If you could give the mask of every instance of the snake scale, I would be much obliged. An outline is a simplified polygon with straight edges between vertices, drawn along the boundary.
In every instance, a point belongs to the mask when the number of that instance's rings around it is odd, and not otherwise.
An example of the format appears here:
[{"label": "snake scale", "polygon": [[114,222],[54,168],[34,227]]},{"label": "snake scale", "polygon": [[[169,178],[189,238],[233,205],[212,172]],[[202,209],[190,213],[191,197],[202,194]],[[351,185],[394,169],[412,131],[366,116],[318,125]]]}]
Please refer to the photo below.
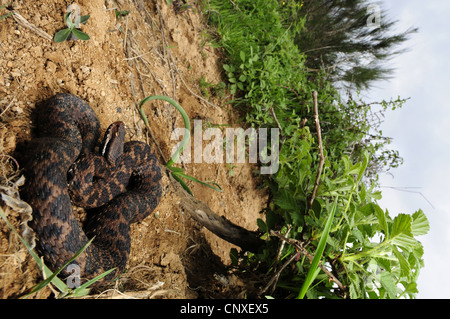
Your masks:
[{"label": "snake scale", "polygon": [[[159,203],[162,194],[161,179],[161,171],[155,155],[147,144],[135,141],[123,143],[125,130],[122,122],[113,123],[105,134],[102,156],[92,154],[100,135],[100,125],[94,111],[85,101],[74,95],[60,92],[37,108],[37,123],[38,137],[32,140],[24,158],[24,170],[26,182],[21,192],[33,210],[33,218],[30,224],[36,235],[36,248],[49,268],[54,271],[58,269],[88,242],[89,238],[96,237],[87,249],[72,262],[78,265],[83,279],[89,279],[113,267],[117,270],[106,278],[110,279],[125,269],[130,250],[130,224],[140,221],[151,213]],[[72,208],[72,203],[87,208],[87,217],[83,227],[78,221]],[[66,277],[72,273],[64,269],[59,277]]]}]

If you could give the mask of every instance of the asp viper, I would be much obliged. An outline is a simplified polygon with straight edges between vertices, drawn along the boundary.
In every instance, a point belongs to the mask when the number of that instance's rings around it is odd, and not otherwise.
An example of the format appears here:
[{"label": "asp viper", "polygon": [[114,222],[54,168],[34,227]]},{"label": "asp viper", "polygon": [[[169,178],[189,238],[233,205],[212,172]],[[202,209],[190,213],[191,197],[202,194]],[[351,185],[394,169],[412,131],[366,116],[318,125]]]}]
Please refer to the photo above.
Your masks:
[{"label": "asp viper", "polygon": [[[122,122],[116,122],[112,124],[105,135],[102,156],[91,155],[100,135],[100,124],[92,108],[83,100],[72,94],[62,93],[54,96],[37,109],[37,123],[38,137],[32,140],[23,161],[26,182],[21,192],[23,197],[33,209],[33,219],[29,224],[34,231],[37,239],[36,247],[48,267],[54,271],[58,269],[88,242],[89,238],[96,236],[87,249],[72,262],[80,267],[81,278],[88,279],[112,268],[117,268],[108,278],[112,278],[124,269],[130,252],[130,224],[142,220],[156,208],[162,195],[161,178],[161,171],[155,155],[147,144],[135,141],[124,143],[125,128]],[[87,219],[82,228],[78,222],[71,206],[71,197],[74,204],[87,207]],[[72,273],[63,269],[61,277],[67,276]]]}]

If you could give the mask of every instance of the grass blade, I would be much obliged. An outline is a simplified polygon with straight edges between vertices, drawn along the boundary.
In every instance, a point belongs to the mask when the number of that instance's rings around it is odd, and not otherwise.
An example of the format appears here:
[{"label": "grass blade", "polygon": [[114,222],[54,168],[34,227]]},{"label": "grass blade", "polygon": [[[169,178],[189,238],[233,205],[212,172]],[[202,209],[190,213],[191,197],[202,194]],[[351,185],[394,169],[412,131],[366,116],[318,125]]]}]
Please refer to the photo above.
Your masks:
[{"label": "grass blade", "polygon": [[203,182],[191,176],[184,174],[182,169],[171,166],[176,162],[182,151],[188,142],[190,138],[190,120],[188,116],[184,110],[178,103],[171,99],[165,96],[155,95],[151,96],[148,96],[139,102],[139,111],[142,118],[146,127],[149,128],[149,124],[146,116],[144,112],[142,107],[147,101],[154,100],[163,100],[169,103],[175,107],[180,113],[183,119],[185,127],[185,133],[179,147],[178,148],[166,165],[166,167],[172,171],[172,175],[182,186],[189,194],[193,195],[187,184],[181,179],[182,177],[196,182],[215,190],[221,192],[222,190],[218,184],[214,183]]},{"label": "grass blade", "polygon": [[326,244],[327,239],[331,228],[332,223],[335,213],[337,205],[337,198],[334,203],[329,215],[323,231],[320,240],[315,254],[306,278],[301,288],[297,298],[299,299],[303,299],[308,289],[315,278],[319,272],[318,269],[318,265],[323,254]]},{"label": "grass blade", "polygon": [[205,182],[201,181],[194,177],[183,173],[181,172],[173,172],[172,175],[177,175],[180,177],[187,178],[185,179],[191,180],[205,186],[215,190],[219,192],[222,192],[222,190],[218,184],[213,182]]},{"label": "grass blade", "polygon": [[171,99],[165,96],[157,95],[153,95],[147,97],[140,101],[139,106],[139,111],[142,118],[147,128],[149,128],[149,124],[146,116],[144,112],[142,107],[147,101],[154,100],[163,100],[169,103],[177,109],[180,113],[183,119],[185,127],[185,133],[183,137],[182,141],[179,147],[172,157],[165,166],[169,167],[172,166],[177,160],[185,146],[190,138],[190,130],[191,128],[189,118],[184,110],[178,103]]},{"label": "grass blade", "polygon": [[[0,217],[5,221],[8,226],[15,234],[19,239],[28,251],[29,253],[35,261],[38,266],[38,268],[43,270],[45,276],[51,276],[52,272],[42,261],[39,257],[28,244],[20,235],[15,229],[9,222],[6,216],[1,208],[0,209]],[[55,277],[52,282],[57,288],[58,290],[62,291],[66,290],[67,287],[63,281],[57,277]],[[7,195],[3,194],[2,193],[2,197]]]},{"label": "grass blade", "polygon": [[[93,238],[90,240],[66,262],[58,270],[54,272],[46,279],[35,286],[31,291],[31,292],[24,297],[25,298],[34,293],[40,290],[46,286],[51,282],[52,282],[54,278],[58,278],[56,276],[66,267],[84,251],[86,250],[93,240],[95,238]],[[66,288],[61,292],[66,293],[68,289],[67,285]]]},{"label": "grass blade", "polygon": [[64,297],[80,297],[84,296],[88,294],[90,290],[88,287],[90,286],[101,279],[109,274],[117,268],[112,268],[97,276],[78,287],[68,294],[66,295],[61,296]]},{"label": "grass blade", "polygon": [[192,192],[186,183],[182,180],[180,176],[179,177],[177,173],[172,172],[172,176],[173,176],[175,180],[177,180],[186,191],[192,196],[194,196]]}]

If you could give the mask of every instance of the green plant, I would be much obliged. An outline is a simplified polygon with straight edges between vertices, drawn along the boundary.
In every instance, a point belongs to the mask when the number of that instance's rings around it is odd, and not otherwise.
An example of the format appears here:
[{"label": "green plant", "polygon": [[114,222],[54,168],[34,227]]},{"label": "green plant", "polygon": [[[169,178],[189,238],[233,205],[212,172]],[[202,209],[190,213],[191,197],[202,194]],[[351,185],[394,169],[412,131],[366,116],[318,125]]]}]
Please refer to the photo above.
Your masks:
[{"label": "green plant", "polygon": [[131,12],[127,10],[122,10],[122,11],[115,9],[115,15],[116,19],[118,19],[126,16]]},{"label": "green plant", "polygon": [[203,76],[199,79],[199,83],[200,89],[202,93],[206,98],[210,98],[212,96],[218,96],[224,98],[226,85],[223,81],[217,84],[214,84],[206,81],[205,77]]},{"label": "green plant", "polygon": [[324,228],[316,251],[310,267],[304,282],[297,297],[299,299],[303,299],[307,291],[311,284],[318,275],[320,270],[318,266],[323,254],[329,234],[335,213],[337,205],[337,200],[336,200],[328,217]]},{"label": "green plant", "polygon": [[69,11],[64,15],[64,20],[68,28],[60,30],[55,34],[54,39],[55,42],[64,42],[72,35],[75,40],[78,39],[85,41],[90,39],[89,35],[88,35],[80,30],[79,31],[80,23],[85,24],[90,17],[89,15],[85,15],[78,18],[73,11]]},{"label": "green plant", "polygon": [[238,167],[232,163],[229,164],[227,164],[226,167],[228,168],[228,172],[229,176],[232,176],[230,177],[234,176],[234,168]]},{"label": "green plant", "polygon": [[188,186],[183,180],[183,178],[193,181],[217,191],[222,191],[219,185],[213,182],[203,182],[192,176],[185,174],[183,169],[173,166],[178,159],[182,151],[188,142],[190,138],[190,130],[191,128],[189,118],[184,110],[178,103],[171,99],[165,96],[153,95],[154,96],[149,96],[140,101],[139,105],[138,105],[141,117],[143,119],[145,126],[150,130],[148,120],[145,114],[142,106],[148,101],[153,100],[163,100],[169,103],[173,106],[179,111],[182,116],[184,122],[185,128],[185,133],[181,142],[178,148],[172,156],[170,160],[166,163],[166,167],[170,170],[172,175],[182,186],[189,194],[193,195],[192,192]]},{"label": "green plant", "polygon": [[[416,280],[423,263],[423,248],[417,237],[427,233],[429,226],[424,213],[420,210],[411,215],[401,215],[391,219],[387,210],[383,211],[376,202],[382,198],[376,184],[378,173],[401,164],[398,152],[387,149],[390,139],[383,136],[374,119],[383,113],[374,113],[375,104],[349,98],[345,102],[341,92],[328,80],[326,72],[311,73],[305,65],[306,58],[295,42],[297,35],[306,35],[307,20],[298,13],[305,9],[293,2],[286,5],[277,1],[249,0],[222,1],[211,0],[208,15],[210,24],[216,26],[220,39],[217,43],[221,44],[227,55],[223,66],[230,91],[235,95],[234,106],[242,112],[245,121],[254,127],[278,127],[281,135],[278,172],[264,179],[270,193],[270,199],[265,210],[265,220],[256,221],[267,246],[257,253],[240,254],[233,250],[231,256],[234,263],[246,269],[252,267],[273,278],[277,289],[270,293],[272,297],[294,296],[312,298],[387,298],[414,297],[417,292]],[[318,134],[312,100],[312,91],[318,91],[319,114],[322,143],[318,140]],[[381,112],[401,107],[406,100],[398,99],[393,101],[377,103]],[[323,149],[324,160],[316,194],[313,193],[320,162],[319,148]],[[281,234],[282,240],[273,237],[274,232]]]},{"label": "green plant", "polygon": [[[374,298],[387,298],[414,297],[417,292],[417,280],[420,270],[423,266],[423,247],[416,237],[426,234],[429,230],[429,223],[424,213],[420,209],[411,215],[403,214],[391,218],[387,210],[382,210],[376,202],[381,196],[380,192],[367,189],[362,179],[368,163],[368,154],[366,151],[364,161],[352,165],[344,155],[342,162],[343,169],[341,174],[331,179],[328,165],[315,200],[310,210],[304,210],[306,205],[286,188],[275,193],[274,204],[266,214],[266,224],[259,229],[265,231],[267,239],[270,229],[280,229],[283,234],[296,242],[305,244],[305,250],[315,258],[322,255],[322,264],[327,266],[340,282],[342,287],[335,287],[329,282],[330,277],[317,269],[317,263],[309,264],[308,259],[300,259],[292,272],[285,271],[278,282],[278,286],[295,293],[300,297],[316,298],[321,297]],[[289,245],[281,251],[281,258],[274,263],[272,253],[273,247],[269,247],[258,257],[276,270],[280,262],[298,253],[294,246]],[[315,287],[309,287],[315,277]],[[327,247],[323,247],[325,235]]]},{"label": "green plant", "polygon": [[[9,16],[13,15],[14,13],[15,12],[11,12],[9,13],[8,13],[2,16],[0,16],[0,20],[2,20],[8,17]],[[7,5],[2,5],[1,7],[0,5],[0,10],[7,7]]]},{"label": "green plant", "polygon": [[[53,272],[48,268],[34,251],[9,222],[2,209],[0,207],[0,216],[11,230],[19,239],[32,257],[36,263],[39,269],[42,269],[45,279],[34,287],[33,287],[29,293],[21,298],[26,298],[32,294],[42,289],[51,283],[61,292],[55,298],[72,298],[81,297],[88,294],[90,290],[89,287],[116,269],[113,268],[99,275],[74,289],[69,288],[66,283],[57,277],[58,274],[78,256],[90,245],[94,238],[89,241],[71,258],[59,269],[57,271]],[[6,195],[2,193],[2,197],[3,199]]]}]

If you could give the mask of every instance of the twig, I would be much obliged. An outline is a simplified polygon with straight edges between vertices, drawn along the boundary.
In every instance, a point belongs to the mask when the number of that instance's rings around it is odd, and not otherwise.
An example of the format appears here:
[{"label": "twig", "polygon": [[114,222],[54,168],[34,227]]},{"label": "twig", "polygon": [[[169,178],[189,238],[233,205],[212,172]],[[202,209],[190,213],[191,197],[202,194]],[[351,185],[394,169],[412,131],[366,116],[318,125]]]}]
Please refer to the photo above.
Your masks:
[{"label": "twig", "polygon": [[33,24],[29,22],[18,13],[14,11],[13,10],[14,14],[12,16],[16,21],[17,22],[24,27],[29,29],[34,32],[38,35],[42,37],[47,40],[52,41],[53,38],[49,34],[42,30],[38,28]]},{"label": "twig", "polygon": [[[309,253],[303,246],[303,243],[295,239],[291,238],[287,238],[284,236],[279,232],[271,230],[270,233],[273,236],[277,237],[283,241],[284,241],[295,247],[299,252],[300,253],[306,256],[310,261],[311,263],[314,258],[314,256]],[[319,266],[332,281],[335,282],[342,291],[346,291],[346,286],[345,286],[320,262],[318,266]],[[295,257],[299,254],[295,254],[293,256]]]},{"label": "twig", "polygon": [[[272,277],[266,285],[265,287],[260,290],[259,295],[263,294],[272,286],[271,292],[269,293],[273,293],[274,290],[280,274],[287,266],[298,254],[290,257]],[[283,240],[278,251],[278,253],[275,261],[275,265],[277,264],[281,256],[283,250],[286,243],[287,242]],[[288,235],[292,229],[292,225],[288,225],[288,228],[286,232],[286,236],[289,236]]]},{"label": "twig", "polygon": [[[280,258],[285,245],[286,241],[282,241],[282,242],[279,249],[276,259],[275,264],[277,264]],[[290,232],[292,229],[292,225],[288,225],[287,232],[286,230],[286,235],[284,236],[288,237]]]},{"label": "twig", "polygon": [[15,95],[11,101],[2,112],[0,115],[0,117],[2,117],[13,103],[15,99]]},{"label": "twig", "polygon": [[[274,289],[276,286],[276,284],[281,273],[294,259],[298,257],[300,253],[296,253],[298,254],[293,254],[281,267],[272,277],[266,285],[265,287],[260,290],[259,295],[260,295],[264,294],[272,285],[272,289],[270,293],[273,293]],[[282,242],[285,243],[285,241]]]},{"label": "twig", "polygon": [[161,169],[168,178],[162,179],[163,188],[167,189],[170,187],[174,194],[179,197],[180,201],[179,201],[181,209],[186,212],[196,221],[201,225],[206,228],[217,236],[228,242],[240,247],[245,251],[257,252],[260,248],[264,246],[264,241],[260,239],[256,231],[250,231],[240,226],[233,223],[224,217],[217,214],[207,205],[191,195],[182,187],[180,183],[173,178],[170,171],[165,167],[161,165]]},{"label": "twig", "polygon": [[321,133],[321,129],[319,119],[318,110],[317,95],[317,91],[313,91],[314,116],[316,129],[318,138],[319,156],[319,165],[317,174],[312,193],[311,192],[311,197],[309,198],[308,205],[308,210],[312,207],[312,203],[313,203],[316,196],[317,191],[320,180],[320,178],[325,160],[325,158],[323,154],[323,146]]},{"label": "twig", "polygon": [[431,202],[420,192],[418,191],[413,191],[409,189],[419,189],[422,187],[401,187],[383,186],[379,186],[382,188],[389,188],[398,191],[406,192],[411,193],[418,194],[422,196],[434,210],[435,208]]},{"label": "twig", "polygon": [[285,136],[284,138],[282,131],[282,128],[273,109],[272,105],[269,110],[277,125],[279,130],[280,130],[280,132],[281,140],[283,141],[285,140]]}]

